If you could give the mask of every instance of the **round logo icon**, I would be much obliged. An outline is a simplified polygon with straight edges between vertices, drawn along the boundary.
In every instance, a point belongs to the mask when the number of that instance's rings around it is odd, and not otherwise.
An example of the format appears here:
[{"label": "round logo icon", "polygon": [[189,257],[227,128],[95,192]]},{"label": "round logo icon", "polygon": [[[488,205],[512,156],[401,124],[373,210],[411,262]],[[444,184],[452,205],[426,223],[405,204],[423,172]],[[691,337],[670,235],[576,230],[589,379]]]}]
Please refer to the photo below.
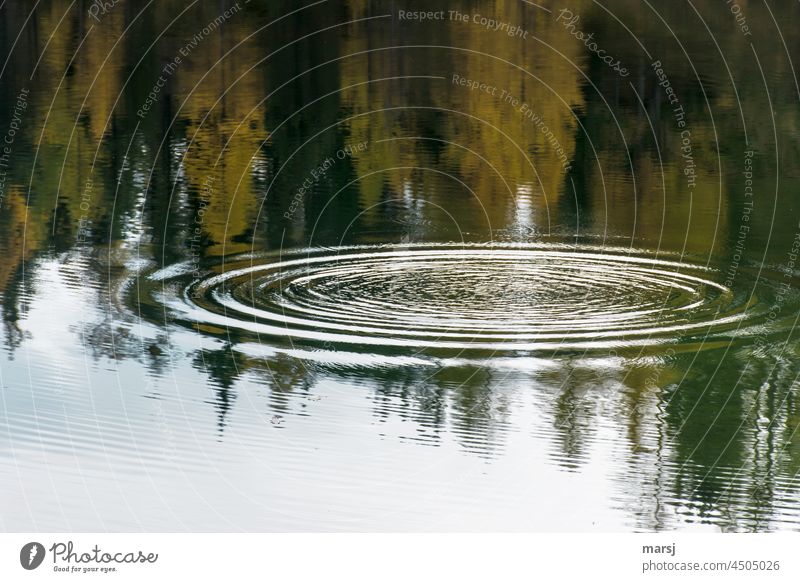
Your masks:
[{"label": "round logo icon", "polygon": [[40,566],[45,557],[45,548],[41,543],[35,542],[29,542],[23,546],[20,552],[20,562],[23,568],[27,570],[33,570]]}]

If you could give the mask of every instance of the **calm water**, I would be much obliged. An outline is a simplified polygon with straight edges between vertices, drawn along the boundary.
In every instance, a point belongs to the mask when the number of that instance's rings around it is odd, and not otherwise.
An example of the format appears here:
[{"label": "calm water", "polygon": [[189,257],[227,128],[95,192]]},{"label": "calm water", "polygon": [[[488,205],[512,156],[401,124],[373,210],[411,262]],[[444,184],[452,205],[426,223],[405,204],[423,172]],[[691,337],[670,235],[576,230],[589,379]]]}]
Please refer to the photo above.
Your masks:
[{"label": "calm water", "polygon": [[[800,305],[800,94],[797,2],[736,5],[709,0],[657,4],[627,0],[390,2],[118,2],[103,9],[87,1],[44,0],[31,12],[27,2],[0,2],[0,286],[2,319],[0,365],[0,529],[12,531],[399,530],[800,530],[800,400],[797,327]],[[440,11],[420,21],[416,10]]]}]

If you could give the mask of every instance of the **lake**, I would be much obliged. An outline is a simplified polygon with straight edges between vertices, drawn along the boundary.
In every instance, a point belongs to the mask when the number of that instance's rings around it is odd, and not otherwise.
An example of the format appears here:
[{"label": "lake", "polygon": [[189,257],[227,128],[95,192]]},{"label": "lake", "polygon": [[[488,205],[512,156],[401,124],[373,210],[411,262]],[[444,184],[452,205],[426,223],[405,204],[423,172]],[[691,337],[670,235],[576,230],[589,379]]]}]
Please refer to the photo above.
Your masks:
[{"label": "lake", "polygon": [[32,13],[27,3],[0,2],[0,314],[0,529],[8,531],[763,531],[800,529],[800,344],[796,330],[800,312],[800,40],[790,26],[800,18],[798,3],[766,3],[507,0],[284,2],[76,2],[43,0]]}]

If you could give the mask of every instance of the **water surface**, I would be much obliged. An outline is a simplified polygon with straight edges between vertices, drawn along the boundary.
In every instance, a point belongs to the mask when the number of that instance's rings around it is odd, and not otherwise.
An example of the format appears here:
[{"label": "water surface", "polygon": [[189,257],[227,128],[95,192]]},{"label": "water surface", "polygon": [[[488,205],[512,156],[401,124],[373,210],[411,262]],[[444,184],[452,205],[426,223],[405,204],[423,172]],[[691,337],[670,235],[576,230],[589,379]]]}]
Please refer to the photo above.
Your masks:
[{"label": "water surface", "polygon": [[[101,13],[86,3],[46,0],[33,10],[24,3],[0,3],[0,140],[0,251],[0,342],[0,528],[10,531],[427,531],[798,530],[800,458],[797,319],[800,312],[800,180],[798,110],[796,3],[742,4],[739,20],[724,2],[700,0],[663,6],[645,2],[536,1],[376,2],[117,3]],[[443,10],[441,19],[414,20],[399,11]]]}]

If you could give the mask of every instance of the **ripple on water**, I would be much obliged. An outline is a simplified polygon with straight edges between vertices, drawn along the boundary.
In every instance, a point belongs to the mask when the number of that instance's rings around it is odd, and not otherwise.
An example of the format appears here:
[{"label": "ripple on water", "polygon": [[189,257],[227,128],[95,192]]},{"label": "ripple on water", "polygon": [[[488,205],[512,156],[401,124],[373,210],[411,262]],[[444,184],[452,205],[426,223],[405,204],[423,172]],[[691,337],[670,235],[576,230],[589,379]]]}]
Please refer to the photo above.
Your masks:
[{"label": "ripple on water", "polygon": [[[260,341],[281,337],[297,345],[311,344],[363,352],[389,348],[523,353],[647,347],[677,344],[702,344],[762,333],[778,284],[763,276],[748,281],[743,269],[739,292],[720,284],[722,269],[669,256],[598,247],[549,244],[510,244],[363,246],[300,250],[281,254],[252,254],[226,259],[201,278],[193,277],[189,265],[172,266],[149,275],[145,283],[159,306],[166,306],[177,321],[253,335]],[[781,322],[773,320],[769,331],[776,331]]]}]

